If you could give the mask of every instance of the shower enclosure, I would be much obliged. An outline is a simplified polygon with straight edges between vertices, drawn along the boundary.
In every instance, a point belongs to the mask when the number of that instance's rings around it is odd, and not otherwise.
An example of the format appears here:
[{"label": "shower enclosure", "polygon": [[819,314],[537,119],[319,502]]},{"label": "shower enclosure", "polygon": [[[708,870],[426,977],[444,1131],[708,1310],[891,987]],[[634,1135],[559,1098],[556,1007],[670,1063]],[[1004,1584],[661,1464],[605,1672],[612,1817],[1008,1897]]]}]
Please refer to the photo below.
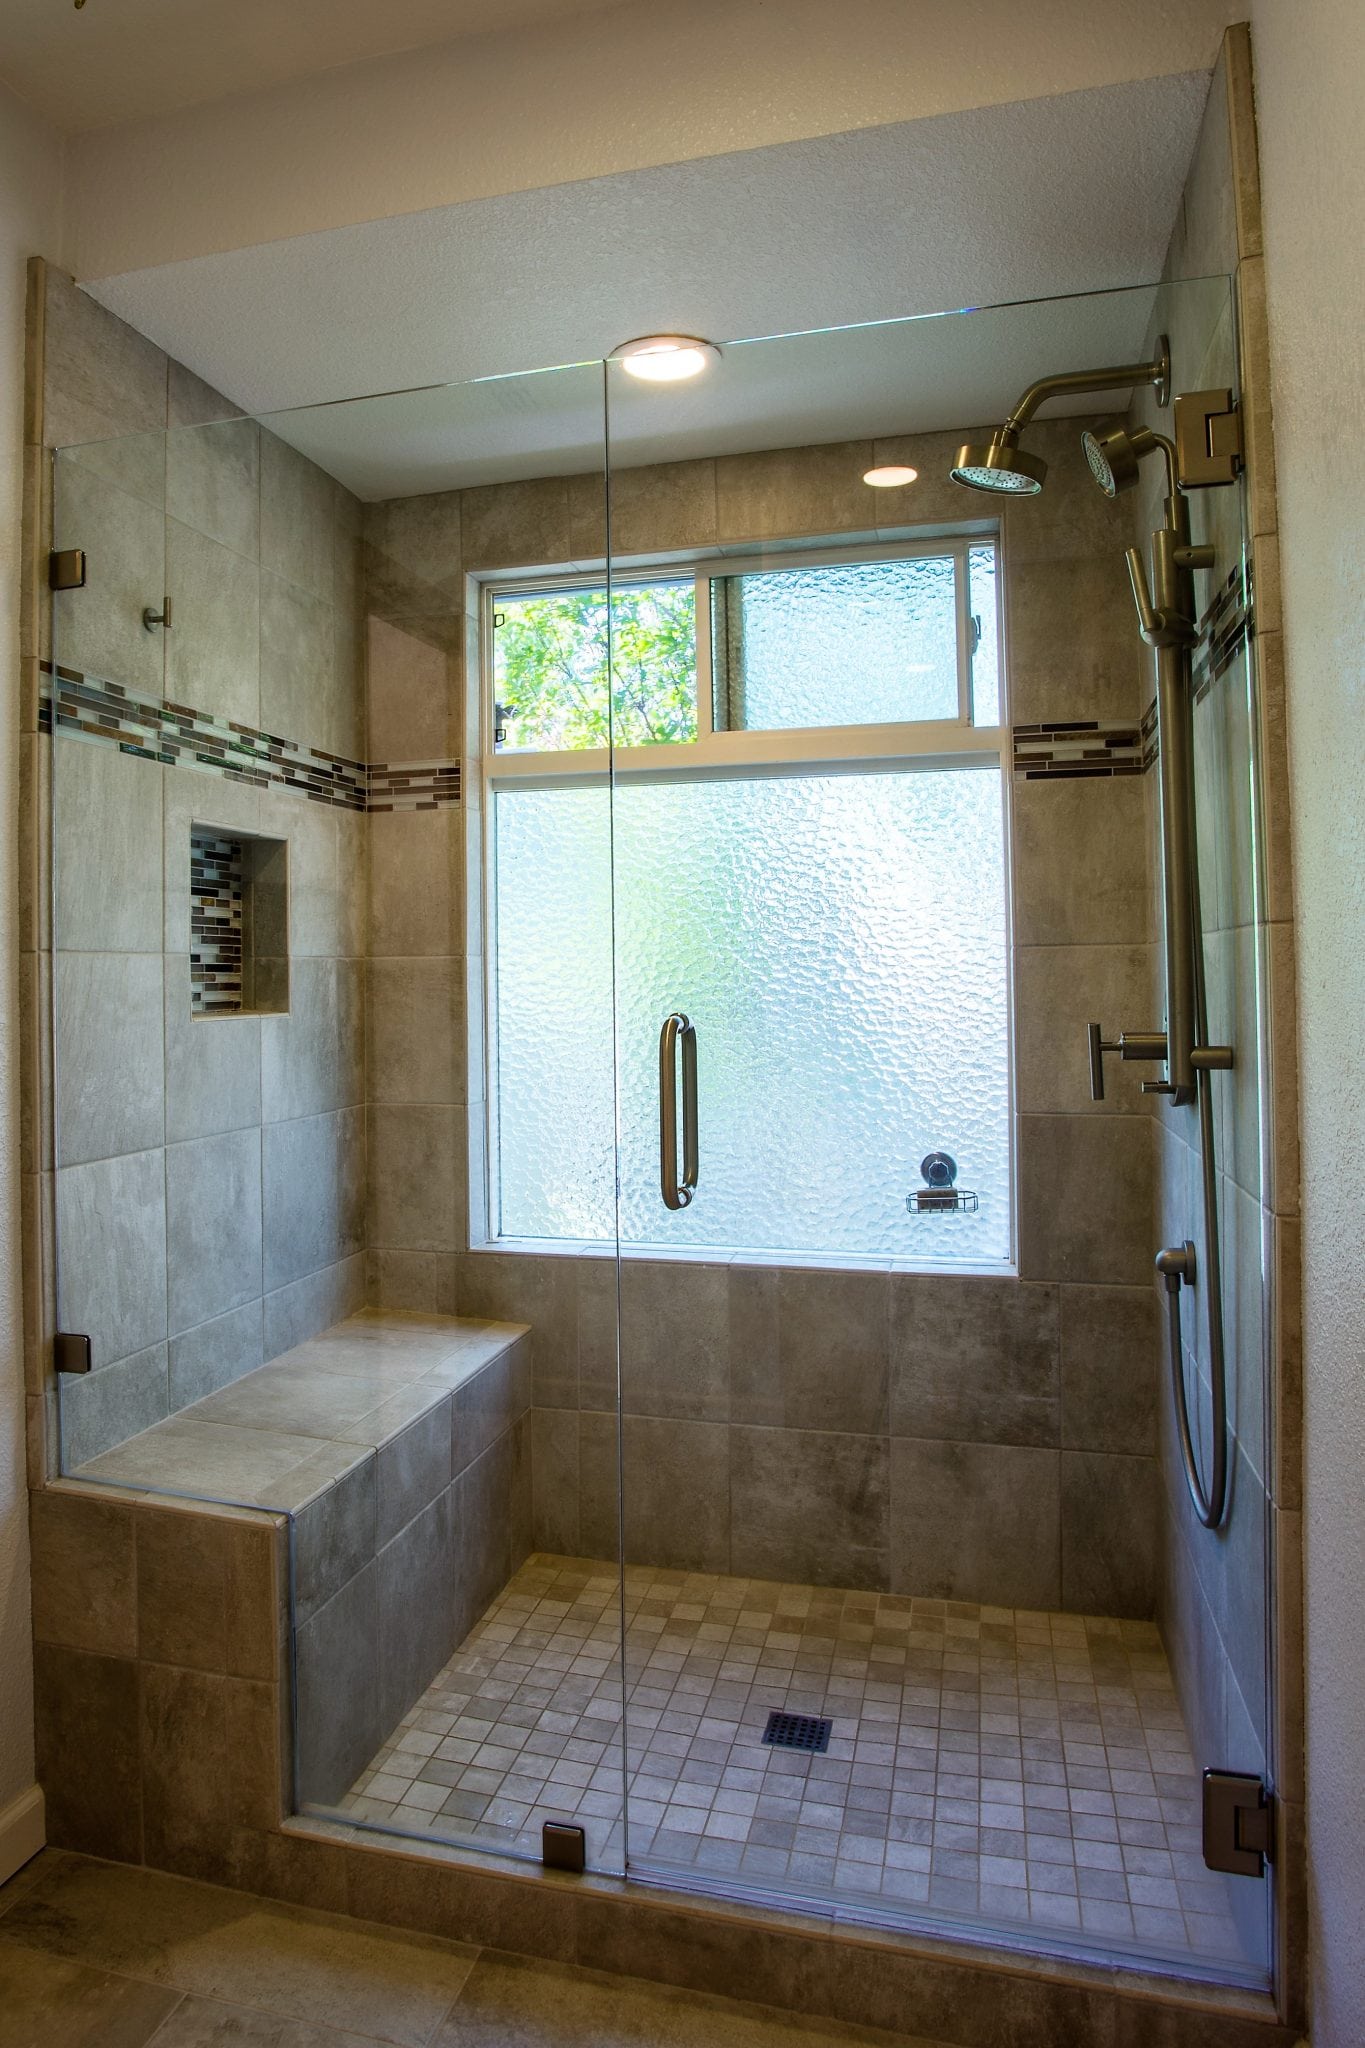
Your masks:
[{"label": "shower enclosure", "polygon": [[[42,691],[51,762],[51,1191],[62,1472],[84,1482],[274,1510],[290,1519],[294,1806],[356,1827],[817,1912],[1259,1985],[1270,1975],[1273,1874],[1216,1875],[1203,1860],[1200,1774],[1211,1767],[1275,1785],[1261,1123],[1265,1096],[1259,793],[1240,489],[1190,494],[1197,620],[1192,702],[1209,1031],[1237,1062],[1209,1079],[1227,1308],[1229,1481],[1218,1529],[1191,1520],[1165,1380],[1155,1252],[1200,1235],[1190,1106],[1143,1095],[1124,1069],[1092,1100],[1085,1027],[1095,1016],[1161,1029],[1153,693],[1124,568],[1152,504],[1095,490],[1081,433],[1161,426],[1150,379],[1055,396],[1021,432],[1049,473],[1041,493],[986,499],[949,473],[1021,389],[1074,363],[1144,363],[1168,334],[1175,392],[1237,383],[1229,286],[1225,278],[771,340],[731,342],[695,385],[641,385],[620,359],[254,419],[173,377],[170,425],[56,455],[52,635]],[[1210,1458],[1211,1362],[1188,1316],[1180,1361],[1197,1455]]]}]

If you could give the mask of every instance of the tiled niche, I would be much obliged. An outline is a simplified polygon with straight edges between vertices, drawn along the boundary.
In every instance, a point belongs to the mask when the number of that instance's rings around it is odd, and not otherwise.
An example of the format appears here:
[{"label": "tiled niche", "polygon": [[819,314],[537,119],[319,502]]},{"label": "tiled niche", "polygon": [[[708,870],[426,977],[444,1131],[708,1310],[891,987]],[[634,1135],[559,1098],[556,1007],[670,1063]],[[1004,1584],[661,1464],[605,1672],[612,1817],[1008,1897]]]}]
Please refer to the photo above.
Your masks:
[{"label": "tiled niche", "polygon": [[196,823],[190,827],[190,1009],[195,1018],[287,1012],[289,1006],[287,842]]}]

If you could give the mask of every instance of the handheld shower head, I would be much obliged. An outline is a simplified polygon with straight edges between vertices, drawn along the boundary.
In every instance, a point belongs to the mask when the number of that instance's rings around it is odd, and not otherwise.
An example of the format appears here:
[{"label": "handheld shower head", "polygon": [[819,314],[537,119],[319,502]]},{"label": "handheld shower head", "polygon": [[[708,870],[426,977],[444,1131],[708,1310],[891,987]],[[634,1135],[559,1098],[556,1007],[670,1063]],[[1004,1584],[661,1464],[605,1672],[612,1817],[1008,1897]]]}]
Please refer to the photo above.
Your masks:
[{"label": "handheld shower head", "polygon": [[[1154,386],[1159,404],[1165,407],[1170,397],[1170,353],[1165,335],[1158,340],[1157,354],[1152,361],[1056,375],[1037,380],[1024,393],[1003,425],[993,435],[988,444],[967,444],[960,448],[950,473],[953,480],[975,490],[1020,496],[1035,495],[1042,490],[1048,467],[1042,459],[1019,448],[1019,435],[1045,400],[1058,396],[1115,389],[1139,383]],[[1102,475],[1098,469],[1094,472],[1104,488]]]},{"label": "handheld shower head", "polygon": [[1166,459],[1169,491],[1175,491],[1174,450],[1168,438],[1145,428],[1136,428],[1131,433],[1120,426],[1098,436],[1088,430],[1082,433],[1082,444],[1091,473],[1097,485],[1111,500],[1138,483],[1141,459],[1160,451]]},{"label": "handheld shower head", "polygon": [[1139,478],[1139,459],[1157,446],[1150,431],[1141,428],[1131,435],[1121,428],[1115,428],[1099,437],[1087,430],[1082,435],[1082,444],[1094,481],[1111,499],[1135,485]]}]

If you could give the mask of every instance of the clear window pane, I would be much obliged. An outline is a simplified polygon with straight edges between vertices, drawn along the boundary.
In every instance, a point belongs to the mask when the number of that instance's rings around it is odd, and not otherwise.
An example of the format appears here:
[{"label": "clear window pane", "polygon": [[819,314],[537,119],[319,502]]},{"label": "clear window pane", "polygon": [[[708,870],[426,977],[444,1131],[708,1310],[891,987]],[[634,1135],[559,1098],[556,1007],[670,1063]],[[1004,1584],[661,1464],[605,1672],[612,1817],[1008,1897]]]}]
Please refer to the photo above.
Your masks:
[{"label": "clear window pane", "polygon": [[994,547],[971,548],[968,553],[969,593],[968,604],[977,626],[976,643],[972,661],[972,724],[981,727],[997,726],[1001,721],[997,576],[997,555]]},{"label": "clear window pane", "polygon": [[713,662],[716,680],[716,723],[719,728],[755,730],[957,719],[959,712],[955,563],[950,554],[769,571],[713,581]]},{"label": "clear window pane", "polygon": [[[691,741],[696,738],[695,586],[691,580],[615,586],[609,604],[606,590],[548,590],[502,595],[495,601],[494,690],[497,707],[498,751],[572,750]],[[609,614],[613,647],[614,692],[609,708],[606,688]]]}]

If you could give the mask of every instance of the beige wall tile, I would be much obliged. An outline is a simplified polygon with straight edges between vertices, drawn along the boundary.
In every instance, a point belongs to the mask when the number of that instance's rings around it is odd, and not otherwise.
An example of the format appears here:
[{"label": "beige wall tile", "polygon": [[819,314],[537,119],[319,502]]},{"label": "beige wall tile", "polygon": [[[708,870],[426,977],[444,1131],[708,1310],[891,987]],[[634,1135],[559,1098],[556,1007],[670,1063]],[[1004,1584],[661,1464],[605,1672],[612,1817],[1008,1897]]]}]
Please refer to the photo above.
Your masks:
[{"label": "beige wall tile", "polygon": [[1017,946],[1138,945],[1148,940],[1152,914],[1145,856],[1143,779],[1075,780],[1053,783],[1016,778],[1014,797],[1014,863],[1015,941]]},{"label": "beige wall tile", "polygon": [[163,694],[165,634],[144,628],[141,611],[148,605],[160,611],[165,593],[165,523],[161,509],[116,486],[77,461],[63,459],[54,483],[53,545],[58,548],[83,547],[88,558],[86,587],[57,595],[52,604],[54,651],[61,664],[118,684],[137,695],[159,699]]},{"label": "beige wall tile", "polygon": [[171,519],[167,522],[166,581],[174,609],[174,626],[165,643],[165,694],[172,702],[256,728],[261,725],[259,667],[260,618],[259,573],[255,563]]},{"label": "beige wall tile", "polygon": [[370,1100],[377,1103],[450,1104],[464,1100],[466,1092],[463,1019],[463,962],[449,959],[380,959],[371,961],[367,981]]},{"label": "beige wall tile", "polygon": [[1009,1606],[1052,1608],[1061,1605],[1060,1506],[1060,1452],[1048,1449],[897,1438],[891,1442],[890,1590],[929,1597],[992,1602]]},{"label": "beige wall tile", "polygon": [[110,1657],[132,1657],[137,1651],[134,1515],[129,1507],[75,1494],[41,1491],[31,1497],[29,1519],[32,1563],[32,1607],[35,1640]]},{"label": "beige wall tile", "polygon": [[1051,1285],[1021,1285],[1013,1279],[897,1274],[891,1278],[892,1434],[912,1437],[1050,1446],[1060,1442],[1059,1387],[1059,1289]]},{"label": "beige wall tile", "polygon": [[1067,1285],[1059,1289],[1061,1318],[1061,1439],[1064,1449],[1150,1455],[1157,1449],[1155,1424],[1161,1332],[1155,1291],[1150,1284],[1124,1288]]},{"label": "beige wall tile", "polygon": [[459,1148],[464,1121],[453,1107],[383,1105],[370,1108],[368,1130],[369,1242],[376,1248],[454,1252],[459,1244],[464,1209],[459,1197]]},{"label": "beige wall tile", "polygon": [[247,419],[226,419],[210,425],[184,425],[169,433],[166,442],[166,511],[171,518],[254,562],[259,557],[260,429]]},{"label": "beige wall tile", "polygon": [[1020,1118],[1019,1161],[1019,1264],[1024,1279],[1139,1285],[1148,1280],[1152,1253],[1152,1159],[1150,1119],[1137,1117],[1027,1116]]},{"label": "beige wall tile", "polygon": [[450,633],[451,618],[441,621],[442,630],[432,633],[423,618],[392,622],[373,614],[367,621],[368,759],[377,762],[433,762],[454,758],[461,750],[462,705],[461,658],[462,633]]},{"label": "beige wall tile", "polygon": [[559,477],[470,489],[461,494],[460,522],[464,569],[519,568],[560,564],[571,559],[568,481]]},{"label": "beige wall tile", "polygon": [[266,428],[260,431],[260,559],[263,570],[331,606],[335,598],[334,523],[336,486],[332,478]]},{"label": "beige wall tile", "polygon": [[163,352],[76,287],[70,276],[50,264],[45,267],[44,350],[45,354],[44,429],[48,446],[61,446],[165,427],[167,415],[167,359]]},{"label": "beige wall tile", "polygon": [[1105,1060],[1105,1096],[1102,1103],[1091,1102],[1086,1027],[1091,1020],[1101,1022],[1106,1040],[1114,1040],[1120,1031],[1152,1029],[1159,1012],[1151,986],[1150,949],[1140,945],[1020,945],[1015,954],[1016,992],[1015,1031],[1018,1106],[1024,1112],[1052,1111],[1100,1115],[1141,1114],[1146,1106],[1140,1091],[1142,1078],[1154,1078],[1159,1070],[1150,1064],[1126,1063],[1111,1054]]},{"label": "beige wall tile", "polygon": [[367,608],[378,616],[391,619],[413,614],[443,615],[463,610],[462,503],[467,494],[451,491],[387,501],[363,508],[364,589]]},{"label": "beige wall tile", "polygon": [[848,534],[872,531],[879,512],[861,478],[872,463],[871,442],[841,442],[813,448],[784,449],[718,458],[716,465],[716,505],[717,537],[724,541],[763,540],[813,534]]},{"label": "beige wall tile", "polygon": [[138,1666],[131,1659],[100,1656],[38,1642],[34,1659],[37,1772],[45,1794],[48,1841],[52,1846],[127,1862],[141,1862],[143,1847],[138,1710]]}]

